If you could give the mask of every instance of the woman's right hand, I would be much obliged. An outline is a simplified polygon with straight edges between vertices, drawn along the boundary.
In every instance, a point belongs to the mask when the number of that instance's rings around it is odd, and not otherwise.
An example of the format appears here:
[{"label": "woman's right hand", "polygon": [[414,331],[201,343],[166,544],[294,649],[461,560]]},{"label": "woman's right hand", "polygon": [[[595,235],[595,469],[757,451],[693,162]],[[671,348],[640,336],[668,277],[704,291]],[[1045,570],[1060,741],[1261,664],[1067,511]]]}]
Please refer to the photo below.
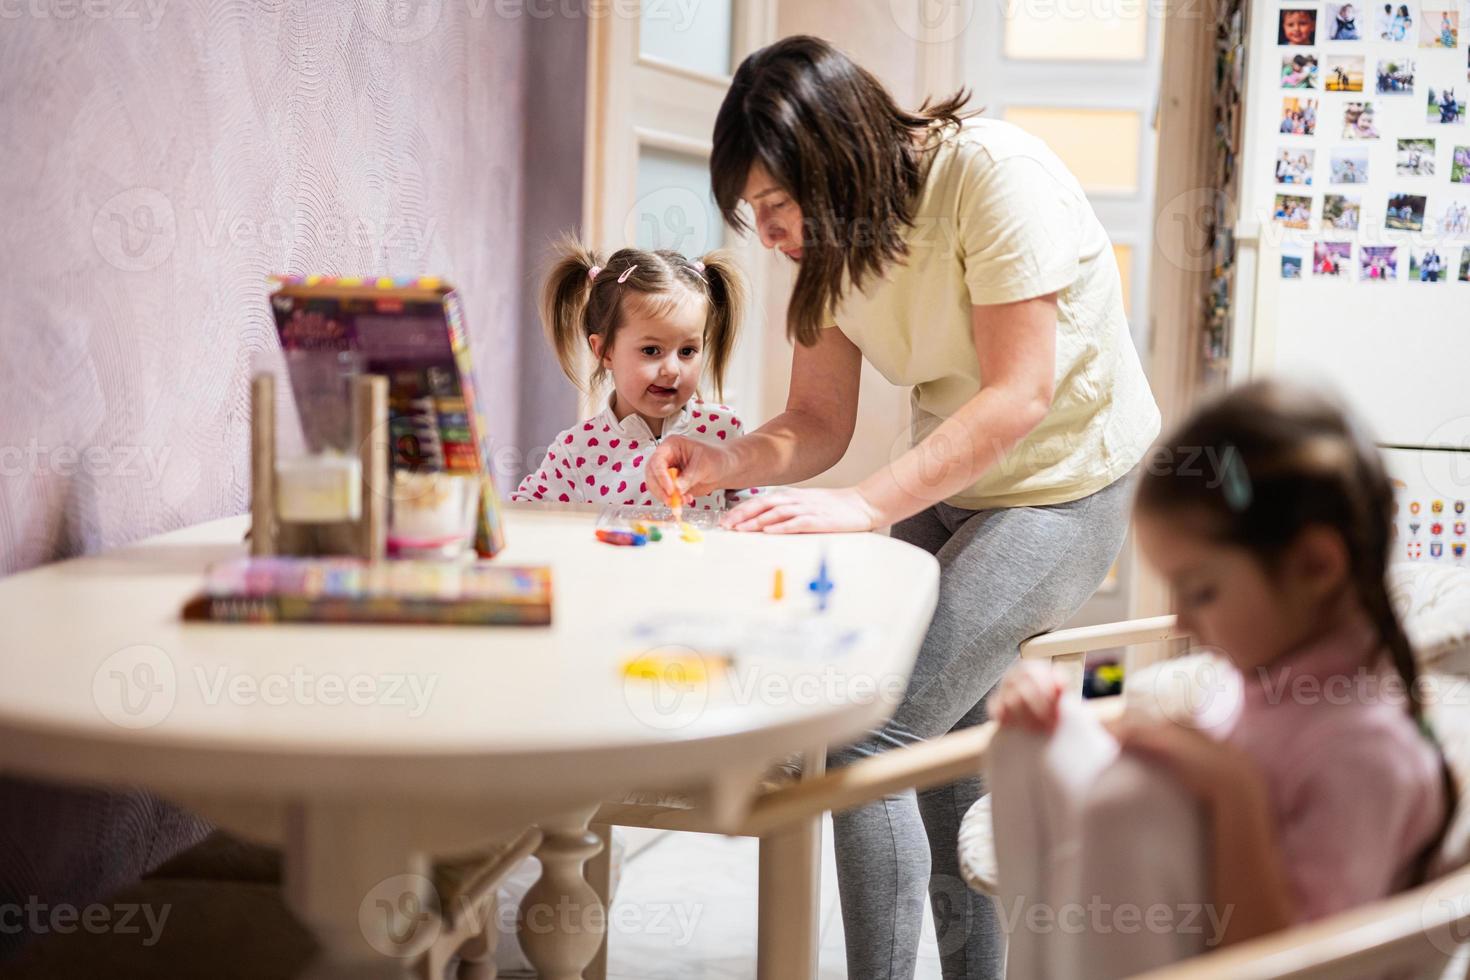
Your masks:
[{"label": "woman's right hand", "polygon": [[[733,454],[726,448],[680,436],[672,436],[661,443],[645,465],[646,481],[659,499],[666,501],[677,492],[684,499],[706,495],[730,485],[727,476],[734,467]],[[677,479],[671,480],[669,474],[671,467],[679,472]]]},{"label": "woman's right hand", "polygon": [[988,705],[989,716],[1001,727],[1019,728],[1039,734],[1048,734],[1055,729],[1059,714],[1059,704],[1065,688],[1065,680],[1049,664],[1023,660],[1015,664],[1004,676]]}]

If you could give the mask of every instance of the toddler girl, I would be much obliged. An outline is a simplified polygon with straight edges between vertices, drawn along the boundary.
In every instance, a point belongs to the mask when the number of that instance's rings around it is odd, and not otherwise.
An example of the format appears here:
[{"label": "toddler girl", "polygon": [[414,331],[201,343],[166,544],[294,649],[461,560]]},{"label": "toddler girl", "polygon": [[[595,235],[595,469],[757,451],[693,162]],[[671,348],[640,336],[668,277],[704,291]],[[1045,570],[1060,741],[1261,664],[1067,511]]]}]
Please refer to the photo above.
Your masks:
[{"label": "toddler girl", "polygon": [[[729,254],[717,251],[695,260],[672,251],[623,248],[604,260],[576,242],[563,241],[543,291],[542,317],[563,370],[575,384],[594,390],[610,375],[613,390],[603,411],[556,436],[538,470],[528,475],[511,495],[513,501],[550,501],[651,506],[669,502],[657,499],[642,468],[660,441],[674,434],[712,443],[728,443],[742,434],[742,422],[728,406],[702,401],[696,390],[706,371],[718,398],[744,308],[746,285]],[[752,491],[720,491],[681,502],[690,509],[722,510]],[[589,379],[578,377],[579,358],[586,349],[596,361]]]},{"label": "toddler girl", "polygon": [[[1166,819],[1154,785],[1139,792],[1152,800],[1148,812],[1132,813],[1116,794],[1092,817],[1149,860],[1089,848],[1113,873],[1081,878],[1145,906],[1188,865],[1218,928],[1214,943],[1249,939],[1390,895],[1419,881],[1445,826],[1454,791],[1424,721],[1413,654],[1384,587],[1393,501],[1391,485],[1374,448],[1330,400],[1305,390],[1268,382],[1238,388],[1196,414],[1154,455],[1179,466],[1149,466],[1136,498],[1135,529],[1141,552],[1171,585],[1181,623],[1201,644],[1218,649],[1240,698],[1233,713],[1190,727],[1125,718],[1113,736],[1100,730],[1085,744],[1122,746],[1114,764],[1138,766],[1142,785],[1166,783],[1189,803],[1191,816]],[[995,745],[996,767],[1028,738],[1054,741],[1083,710],[1078,702],[1061,702],[1061,687],[1050,671],[1027,664],[1005,676],[990,707],[1002,730]],[[1090,937],[1091,977],[1160,964],[1121,963],[1155,940],[1100,934]],[[1003,810],[1010,802],[1000,781],[993,782],[998,847],[1005,887]]]}]

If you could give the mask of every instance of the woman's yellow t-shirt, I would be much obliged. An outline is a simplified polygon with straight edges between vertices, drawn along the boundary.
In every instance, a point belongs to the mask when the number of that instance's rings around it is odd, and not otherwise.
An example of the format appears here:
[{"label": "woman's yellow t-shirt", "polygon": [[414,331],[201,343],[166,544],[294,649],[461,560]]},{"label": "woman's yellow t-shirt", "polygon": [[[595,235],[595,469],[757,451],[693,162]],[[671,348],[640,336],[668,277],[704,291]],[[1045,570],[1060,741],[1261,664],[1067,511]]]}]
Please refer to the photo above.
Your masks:
[{"label": "woman's yellow t-shirt", "polygon": [[912,386],[914,444],[979,392],[982,384],[972,331],[972,305],[1003,304],[1058,293],[1058,315],[1054,395],[1050,411],[1041,423],[972,486],[946,502],[969,509],[1056,504],[1081,498],[1114,482],[1141,461],[1159,430],[1160,417],[1127,326],[1119,273],[1111,243],[1075,178],[1042,141],[1009,124],[993,120],[971,120],[937,146],[906,238],[909,254],[859,291],[850,289],[834,312],[834,323],[892,384]]}]

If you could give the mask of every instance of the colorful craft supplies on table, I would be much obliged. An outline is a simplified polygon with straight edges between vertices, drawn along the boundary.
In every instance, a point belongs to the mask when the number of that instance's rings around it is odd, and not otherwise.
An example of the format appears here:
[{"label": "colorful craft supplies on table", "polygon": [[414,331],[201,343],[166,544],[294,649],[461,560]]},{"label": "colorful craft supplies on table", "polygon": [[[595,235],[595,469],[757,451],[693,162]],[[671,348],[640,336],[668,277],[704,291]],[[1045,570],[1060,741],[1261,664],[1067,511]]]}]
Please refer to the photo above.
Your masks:
[{"label": "colorful craft supplies on table", "polygon": [[693,686],[707,682],[714,674],[731,666],[733,660],[728,654],[676,650],[672,651],[653,651],[636,654],[623,662],[622,671],[624,678],[656,681],[669,684]]},{"label": "colorful craft supplies on table", "polygon": [[[594,533],[599,542],[626,547],[642,547],[676,535],[679,542],[696,545],[704,540],[704,531],[719,529],[720,512],[688,512],[681,521],[676,519],[673,508],[625,506],[608,506],[601,512]],[[806,584],[806,592],[812,596],[816,613],[826,613],[831,603],[836,585],[829,571],[827,558],[824,553],[819,560],[813,576]],[[775,568],[773,574],[770,599],[779,604],[787,597],[784,569]]]},{"label": "colorful craft supplies on table", "polygon": [[808,588],[816,597],[819,612],[826,612],[830,597],[835,585],[828,574],[825,555],[820,561],[817,576],[808,583]]},{"label": "colorful craft supplies on table", "polygon": [[[682,522],[682,500],[677,490],[671,493],[668,502],[669,507],[673,514],[673,520],[676,522]],[[677,481],[679,474],[679,470],[671,466],[668,470],[668,477],[671,483]]]},{"label": "colorful craft supplies on table", "polygon": [[471,473],[477,472],[476,451],[465,400],[453,372],[441,367],[398,370],[392,376],[392,394],[390,398],[390,425],[395,465],[411,469]]},{"label": "colorful craft supplies on table", "polygon": [[[358,356],[365,373],[385,376],[389,382],[389,463],[394,472],[455,474],[473,476],[480,489],[476,503],[475,546],[481,557],[492,557],[504,547],[499,498],[492,481],[488,426],[476,409],[478,398],[459,293],[437,277],[375,278],[313,276],[274,276],[280,288],[269,297],[283,351],[336,352]],[[395,521],[390,514],[388,534],[391,548]],[[293,390],[303,380],[293,377]],[[297,390],[298,405],[305,403]]]},{"label": "colorful craft supplies on table", "polygon": [[597,529],[595,533],[598,540],[605,543],[623,546],[644,546],[648,540],[647,536],[631,531],[623,531],[603,529]]},{"label": "colorful craft supplies on table", "polygon": [[631,530],[641,533],[640,527],[650,532],[655,529],[661,529],[667,537],[669,532],[679,530],[681,524],[687,524],[702,532],[717,530],[724,511],[684,511],[681,517],[676,518],[672,509],[666,506],[609,505],[601,510],[596,526],[602,528]]},{"label": "colorful craft supplies on table", "polygon": [[349,558],[310,558],[267,557],[234,559],[208,568],[203,592],[184,608],[185,619],[239,622],[409,623],[459,625],[546,625],[551,622],[552,579],[549,567],[405,560],[370,562]]},{"label": "colorful craft supplies on table", "polygon": [[642,546],[674,538],[685,543],[697,543],[703,541],[705,531],[718,528],[721,514],[717,512],[677,512],[674,508],[622,505],[605,508],[597,523],[595,535],[599,541],[620,546]]}]

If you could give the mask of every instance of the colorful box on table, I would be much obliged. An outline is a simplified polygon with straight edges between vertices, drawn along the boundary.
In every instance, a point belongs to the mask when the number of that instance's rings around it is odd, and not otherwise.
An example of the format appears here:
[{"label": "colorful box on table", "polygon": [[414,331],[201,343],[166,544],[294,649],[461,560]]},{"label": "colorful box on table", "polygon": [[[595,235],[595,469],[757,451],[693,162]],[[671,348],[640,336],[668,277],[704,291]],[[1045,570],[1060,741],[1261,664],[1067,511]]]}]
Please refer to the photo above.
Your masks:
[{"label": "colorful box on table", "polygon": [[389,381],[390,423],[390,466],[419,472],[432,471],[478,475],[481,488],[475,546],[480,557],[491,558],[505,547],[499,497],[493,482],[487,425],[475,406],[477,397],[459,293],[436,277],[363,279],[315,276],[276,276],[280,288],[270,297],[278,333],[283,350],[345,351],[360,354],[367,372],[386,376]]},{"label": "colorful box on table", "polygon": [[184,619],[252,623],[376,623],[485,626],[500,625],[549,625],[552,620],[552,582],[549,568],[428,561],[369,562],[354,558],[248,557],[216,564],[208,569],[204,592],[184,606]]}]

